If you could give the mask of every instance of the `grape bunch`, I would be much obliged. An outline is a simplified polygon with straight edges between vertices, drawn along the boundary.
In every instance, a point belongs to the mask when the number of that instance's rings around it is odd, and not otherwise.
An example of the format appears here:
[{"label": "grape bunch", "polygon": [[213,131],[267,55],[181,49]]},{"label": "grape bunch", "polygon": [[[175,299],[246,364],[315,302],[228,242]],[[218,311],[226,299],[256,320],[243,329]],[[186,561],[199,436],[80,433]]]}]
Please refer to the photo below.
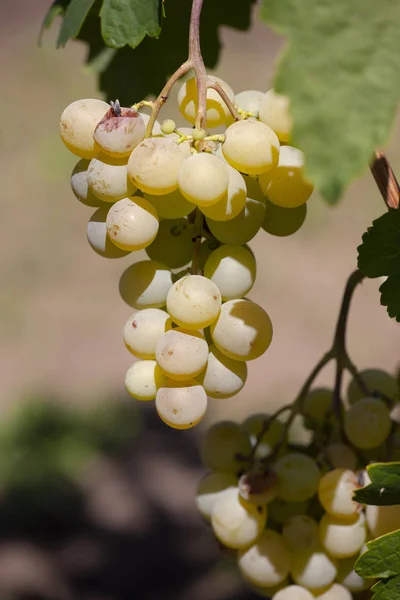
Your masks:
[{"label": "grape bunch", "polygon": [[[384,371],[370,369],[360,373],[365,385],[371,390],[371,396],[365,397],[358,381],[352,380],[348,388],[346,405],[343,409],[344,436],[340,434],[337,421],[330,413],[333,390],[316,388],[308,392],[301,406],[271,417],[265,414],[252,414],[242,424],[229,421],[217,422],[208,429],[202,442],[201,459],[208,471],[199,482],[196,497],[197,508],[204,520],[210,524],[223,556],[234,560],[245,582],[261,596],[281,600],[350,600],[371,586],[374,581],[361,578],[354,570],[355,561],[365,550],[367,541],[400,528],[400,511],[398,506],[362,506],[353,500],[354,491],[370,482],[365,465],[381,459],[389,447],[396,455],[394,437],[399,435],[400,426],[391,418],[400,402],[400,389],[396,379]],[[303,427],[309,429],[312,435],[307,440],[290,432],[295,415],[301,419]]]},{"label": "grape bunch", "polygon": [[[143,101],[130,108],[121,107],[118,101],[109,105],[98,99],[78,100],[69,105],[61,115],[61,137],[68,149],[81,158],[72,173],[71,184],[75,196],[83,203],[98,208],[88,222],[87,237],[90,245],[101,257],[116,258],[145,249],[149,259],[136,262],[121,276],[120,291],[125,301],[136,310],[124,327],[124,344],[137,359],[127,372],[125,382],[128,392],[140,401],[155,400],[157,412],[165,423],[177,429],[185,429],[197,424],[205,414],[208,398],[227,398],[236,394],[244,385],[247,375],[246,361],[260,357],[270,345],[273,331],[271,321],[264,309],[247,298],[256,278],[256,259],[247,244],[261,228],[273,235],[285,236],[295,232],[305,220],[307,201],[314,189],[303,173],[304,161],[302,151],[289,145],[292,123],[286,99],[273,92],[245,91],[235,96],[229,84],[217,78],[207,77],[222,89],[236,111],[236,120],[216,89],[207,89],[205,129],[195,126],[198,110],[197,83],[194,77],[182,84],[178,94],[179,111],[192,127],[177,128],[174,121],[167,119],[160,125],[153,111],[149,116],[142,108],[150,103]],[[210,134],[208,129],[226,126],[224,134]]]}]

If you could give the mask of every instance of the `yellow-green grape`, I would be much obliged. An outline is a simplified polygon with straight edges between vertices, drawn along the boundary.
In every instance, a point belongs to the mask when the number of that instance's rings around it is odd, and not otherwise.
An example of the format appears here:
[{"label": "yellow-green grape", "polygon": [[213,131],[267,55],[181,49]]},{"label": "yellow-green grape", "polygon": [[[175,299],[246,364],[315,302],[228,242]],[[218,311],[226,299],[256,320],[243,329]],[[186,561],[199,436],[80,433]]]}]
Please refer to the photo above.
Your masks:
[{"label": "yellow-green grape", "polygon": [[325,550],[332,556],[336,558],[347,558],[358,554],[366,541],[366,532],[365,517],[363,513],[359,513],[348,519],[338,518],[326,513],[320,521],[319,528],[319,535],[320,541]]},{"label": "yellow-green grape", "polygon": [[278,206],[267,200],[266,205],[266,212],[262,227],[269,234],[280,237],[284,237],[289,236],[297,232],[301,227],[306,219],[307,211],[307,205],[303,204],[295,208],[287,208],[280,206]]},{"label": "yellow-green grape", "polygon": [[274,468],[279,480],[279,486],[278,497],[288,502],[301,502],[309,499],[317,493],[321,475],[320,471],[315,461],[310,457],[304,454],[293,452],[282,457],[276,462]]},{"label": "yellow-green grape", "polygon": [[311,591],[315,590],[317,592],[333,583],[336,577],[337,571],[337,566],[336,559],[330,557],[322,548],[318,547],[307,552],[303,550],[293,554],[293,562],[291,572],[291,576],[295,583],[306,588]]},{"label": "yellow-green grape", "polygon": [[253,120],[242,120],[234,123],[228,127],[225,133],[225,140],[222,146],[222,151],[225,158],[231,166],[244,173],[251,175],[260,175],[269,171],[278,165],[280,146],[278,138],[271,128],[259,121]]},{"label": "yellow-green grape", "polygon": [[182,195],[178,189],[165,195],[153,195],[144,193],[144,197],[154,206],[160,218],[169,219],[178,219],[186,216],[192,212],[195,208],[192,203],[186,200]]},{"label": "yellow-green grape", "polygon": [[96,127],[93,136],[95,141],[104,153],[112,157],[128,157],[134,148],[143,140],[145,133],[145,124],[140,114],[132,108],[120,108],[117,115],[113,108],[110,109]]},{"label": "yellow-green grape", "polygon": [[204,129],[200,128],[194,128],[192,131],[193,139],[197,141],[199,140],[203,140],[206,136],[206,132]]},{"label": "yellow-green grape", "polygon": [[229,174],[226,164],[216,156],[210,153],[203,152],[194,154],[183,161],[180,167],[178,175],[178,183],[179,189],[183,196],[189,201],[198,206],[209,206],[218,202],[226,193],[228,189],[229,179]]},{"label": "yellow-green grape", "polygon": [[211,472],[203,476],[198,485],[195,498],[195,501],[197,508],[204,519],[210,521],[213,508],[219,498],[227,489],[236,488],[237,486],[237,480],[234,474],[219,472]]},{"label": "yellow-green grape", "polygon": [[113,244],[107,234],[106,221],[109,209],[108,207],[102,207],[95,211],[88,222],[87,229],[87,239],[92,249],[99,255],[105,258],[109,258],[111,259],[124,257],[130,253],[130,251],[122,249]]},{"label": "yellow-green grape", "polygon": [[207,408],[207,396],[203,387],[198,382],[193,379],[186,381],[178,381],[170,379],[166,377],[161,386],[158,388],[156,398],[156,409],[161,420],[171,427],[180,430],[187,429],[192,427],[199,423],[204,416]]},{"label": "yellow-green grape", "polygon": [[280,153],[278,166],[273,171],[259,175],[259,184],[264,194],[268,199],[272,203],[285,208],[295,208],[300,206],[306,202],[313,192],[314,188],[312,184],[305,178],[304,171],[304,156],[302,152],[296,148],[289,146],[282,146]]},{"label": "yellow-green grape", "polygon": [[211,426],[206,432],[203,438],[200,450],[201,460],[206,467],[214,471],[220,471],[232,473],[236,473],[240,470],[241,466],[240,456],[248,456],[251,450],[251,446],[248,434],[242,428],[239,424],[231,421],[221,421]]},{"label": "yellow-green grape", "polygon": [[163,134],[168,135],[174,132],[176,128],[176,122],[171,119],[167,119],[162,122],[161,126],[161,130]]},{"label": "yellow-green grape", "polygon": [[154,195],[164,195],[177,189],[178,185],[178,175],[179,169],[184,160],[189,157],[191,153],[190,145],[187,141],[179,144],[172,138],[168,137],[153,137],[144,140],[132,151],[128,163],[128,173],[130,178],[137,187],[144,192]]},{"label": "yellow-green grape", "polygon": [[226,163],[225,163],[228,171],[229,181],[227,190],[221,199],[216,203],[209,206],[201,206],[201,210],[206,217],[216,221],[229,221],[238,216],[245,207],[246,199],[246,183],[242,175],[235,169]]},{"label": "yellow-green grape", "polygon": [[272,597],[271,595],[272,600],[314,600],[314,595],[310,591],[305,588],[301,586],[295,585],[290,585],[278,591]]},{"label": "yellow-green grape", "polygon": [[207,260],[204,269],[204,276],[208,278],[216,284],[221,294],[222,300],[224,301],[243,297],[250,291],[254,284],[256,276],[256,262],[253,255],[245,247],[236,245],[223,245],[213,251]]},{"label": "yellow-green grape", "polygon": [[381,506],[367,505],[366,510],[366,519],[369,530],[374,537],[375,538],[400,529],[400,512],[399,505],[387,506]]},{"label": "yellow-green grape", "polygon": [[302,514],[293,516],[286,520],[283,525],[282,534],[285,541],[289,548],[294,552],[309,551],[314,549],[318,544],[318,523],[308,515]]},{"label": "yellow-green grape", "polygon": [[156,359],[158,364],[164,373],[172,379],[184,381],[193,378],[201,372],[207,364],[208,356],[208,345],[203,335],[197,331],[189,331],[179,327],[167,331],[158,341],[156,347]]},{"label": "yellow-green grape", "polygon": [[240,477],[238,485],[240,496],[246,501],[253,503],[251,504],[263,505],[271,503],[276,498],[278,489],[278,480],[276,475],[273,470],[261,465],[259,465],[246,472]]},{"label": "yellow-green grape", "polygon": [[102,201],[93,194],[88,185],[88,181],[87,172],[90,161],[86,159],[81,159],[75,166],[71,175],[71,188],[76,198],[84,205],[92,207],[99,207],[103,205]]},{"label": "yellow-green grape", "polygon": [[386,440],[390,433],[391,427],[391,423],[390,414],[385,402],[377,398],[365,397],[356,402],[345,412],[344,419],[344,430],[350,442],[359,449],[370,449],[378,447]]},{"label": "yellow-green grape", "polygon": [[272,88],[271,90],[267,91],[260,103],[259,110],[259,119],[272,128],[281,142],[288,142],[292,129],[293,121],[289,111],[289,101],[287,97],[276,93]]},{"label": "yellow-green grape", "polygon": [[306,514],[308,507],[308,501],[300,502],[287,502],[277,497],[269,506],[269,516],[271,520],[280,525],[283,525],[284,522],[291,517],[297,515]]},{"label": "yellow-green grape", "polygon": [[292,555],[282,536],[276,532],[270,529],[266,529],[258,538],[254,544],[248,548],[243,550],[238,553],[238,566],[241,573],[246,580],[255,585],[263,587],[278,585],[287,577],[291,569],[292,563]]},{"label": "yellow-green grape", "polygon": [[327,590],[321,593],[314,596],[317,600],[352,600],[353,596],[346,587],[337,583],[333,583]]},{"label": "yellow-green grape", "polygon": [[[380,392],[392,400],[399,400],[400,391],[396,378],[384,371],[379,369],[367,369],[360,372],[360,376],[364,382],[368,390],[371,394],[375,392]],[[352,404],[366,396],[354,378],[349,384],[347,391],[347,395],[349,403]]]},{"label": "yellow-green grape", "polygon": [[108,213],[106,221],[107,233],[113,243],[120,248],[124,250],[135,251],[145,248],[153,241],[157,234],[159,226],[158,216],[153,206],[146,200],[138,196],[134,196],[131,198],[125,198],[113,204]]},{"label": "yellow-green grape", "polygon": [[131,396],[140,401],[150,401],[156,399],[157,389],[161,380],[160,376],[157,372],[158,368],[156,361],[152,360],[141,360],[135,362],[128,370],[125,376],[125,385],[126,389]]},{"label": "yellow-green grape", "polygon": [[320,426],[324,424],[328,413],[332,405],[332,397],[333,393],[331,389],[327,388],[315,388],[307,394],[302,405],[302,414],[310,419],[314,425]]},{"label": "yellow-green grape", "polygon": [[148,260],[144,260],[136,263],[127,268],[121,277],[119,285],[120,294],[124,301],[130,306],[136,309],[153,308],[160,308],[165,305],[168,292],[173,284],[172,273],[168,267],[160,262]]},{"label": "yellow-green grape", "polygon": [[[372,586],[375,580],[370,578],[366,579],[361,577],[355,572],[354,567],[356,561],[358,557],[352,557],[338,561],[338,573],[336,579],[337,582],[352,592],[356,593],[367,589]],[[361,556],[367,549],[365,544],[358,555]]]},{"label": "yellow-green grape", "polygon": [[235,104],[240,107],[243,111],[251,113],[258,115],[259,110],[261,102],[265,95],[263,92],[255,90],[245,90],[235,95]]},{"label": "yellow-green grape", "polygon": [[257,233],[260,229],[265,215],[265,201],[260,201],[247,197],[245,203],[244,209],[235,217],[228,221],[215,221],[206,217],[207,224],[212,234],[221,242],[225,244],[239,245],[243,245],[250,241]]},{"label": "yellow-green grape", "polygon": [[61,116],[60,123],[60,131],[61,139],[69,150],[74,154],[82,158],[92,159],[99,153],[100,149],[93,137],[94,132],[98,122],[102,119],[109,109],[109,105],[102,100],[94,99],[81,99],[73,102],[65,108]]},{"label": "yellow-green grape", "polygon": [[160,223],[157,235],[153,242],[146,248],[147,255],[153,260],[159,260],[163,262],[171,268],[179,268],[185,266],[192,260],[193,250],[194,227],[184,218],[178,219],[168,219]]},{"label": "yellow-green grape", "polygon": [[128,320],[125,325],[123,334],[126,347],[133,354],[139,358],[144,359],[154,359],[156,355],[156,346],[158,341],[165,333],[171,329],[172,323],[168,314],[163,310],[156,308],[150,308],[135,312]]},{"label": "yellow-green grape", "polygon": [[[216,90],[209,88],[207,89],[206,120],[206,128],[212,128],[225,125],[230,114],[229,109]],[[183,83],[179,90],[177,99],[180,111],[184,118],[192,124],[195,124],[196,115],[198,110],[197,95],[197,85],[195,77]],[[219,84],[233,103],[235,98],[232,88],[226,82],[219,78],[214,76],[207,76],[210,80]]]},{"label": "yellow-green grape", "polygon": [[247,378],[247,366],[245,362],[234,361],[223,354],[213,345],[209,349],[208,361],[204,370],[197,378],[203,386],[208,396],[215,398],[228,398],[233,396],[239,392],[243,387]]},{"label": "yellow-green grape", "polygon": [[356,474],[350,470],[342,468],[337,468],[323,475],[319,483],[318,492],[319,500],[326,512],[333,516],[344,519],[355,516],[359,509],[359,505],[352,499],[355,491],[360,487],[358,483]]},{"label": "yellow-green grape", "polygon": [[[269,456],[279,441],[282,439],[284,427],[283,423],[276,419],[269,424],[268,429],[262,438],[261,442],[257,448],[255,456],[258,458],[263,458]],[[249,433],[251,442],[254,447],[256,443],[259,435],[264,426],[265,421],[269,421],[270,415],[266,414],[252,414],[242,423],[242,427]]]},{"label": "yellow-green grape", "polygon": [[338,468],[342,468],[347,469],[351,471],[355,471],[357,466],[357,457],[352,449],[348,446],[344,444],[338,443],[333,443],[326,447],[325,453],[328,460],[330,464],[334,469]]},{"label": "yellow-green grape", "polygon": [[166,302],[167,306],[167,310],[173,321],[180,326],[190,330],[194,329],[198,330],[208,326],[218,317],[221,309],[221,296],[217,286],[211,281],[205,277],[198,275],[188,275],[176,281],[169,291]]},{"label": "yellow-green grape", "polygon": [[214,343],[221,352],[232,359],[242,361],[253,360],[261,356],[268,348],[272,340],[273,331],[271,321],[268,315],[262,307],[251,301],[243,299],[228,300],[222,305],[220,314],[217,320],[212,323],[210,331]]},{"label": "yellow-green grape", "polygon": [[105,202],[115,202],[123,198],[133,195],[137,189],[130,180],[128,176],[127,163],[126,159],[118,159],[109,157],[102,155],[98,158],[92,159],[87,170],[87,178],[89,187],[93,194],[101,200]]},{"label": "yellow-green grape", "polygon": [[[161,129],[161,125],[158,120],[156,120],[153,126],[152,132],[152,136],[155,136],[163,134],[162,133]],[[138,111],[144,123],[146,128],[148,123],[150,119],[150,115],[144,112],[142,108]]]}]

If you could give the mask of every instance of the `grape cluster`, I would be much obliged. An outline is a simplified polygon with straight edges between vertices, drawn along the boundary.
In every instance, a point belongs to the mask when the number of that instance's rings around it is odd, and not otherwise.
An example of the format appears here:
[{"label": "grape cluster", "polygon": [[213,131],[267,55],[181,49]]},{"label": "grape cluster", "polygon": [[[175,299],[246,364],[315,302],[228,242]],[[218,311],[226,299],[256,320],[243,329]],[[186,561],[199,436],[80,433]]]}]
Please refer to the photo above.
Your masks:
[{"label": "grape cluster", "polygon": [[[295,232],[306,218],[306,202],[314,190],[303,174],[303,153],[288,144],[292,125],[287,100],[273,92],[245,91],[235,96],[229,85],[218,78],[208,77],[210,81],[219,85],[238,112],[235,121],[219,93],[213,87],[207,90],[205,127],[178,127],[170,118],[160,124],[142,111],[143,101],[130,108],[122,108],[117,101],[110,106],[101,100],[87,99],[73,102],[62,112],[60,128],[62,140],[69,149],[81,158],[72,173],[71,184],[75,196],[83,203],[98,208],[88,222],[87,235],[90,246],[103,257],[118,258],[145,248],[149,260],[135,262],[122,276],[119,289],[125,301],[137,311],[124,326],[125,347],[138,359],[127,372],[125,381],[128,392],[140,401],[154,400],[161,419],[171,426],[180,429],[191,427],[200,421],[207,407],[207,398],[228,398],[243,388],[247,374],[246,361],[260,357],[270,347],[273,325],[264,309],[246,298],[256,279],[256,260],[247,244],[261,228],[274,235],[285,236]],[[195,125],[198,106],[196,78],[182,84],[178,94],[179,111],[191,125]],[[227,127],[224,134],[210,135],[207,130],[221,125]]]},{"label": "grape cluster", "polygon": [[298,415],[312,434],[307,442],[290,441],[289,423],[293,425],[293,419],[271,418],[264,414],[251,415],[241,424],[230,421],[219,422],[210,427],[202,441],[201,456],[204,465],[209,471],[199,482],[196,497],[197,507],[202,517],[210,524],[223,555],[236,561],[239,571],[249,587],[262,596],[280,600],[349,600],[372,585],[373,581],[361,578],[354,570],[355,561],[365,550],[367,541],[400,528],[400,511],[398,506],[362,506],[353,500],[355,490],[370,482],[365,465],[382,458],[382,450],[393,449],[393,437],[398,435],[399,425],[390,417],[400,400],[400,390],[396,379],[384,371],[372,369],[359,374],[372,395],[366,398],[356,380],[352,380],[348,388],[347,405],[343,409],[345,440],[339,437],[337,420],[331,418],[329,411],[332,400],[332,390],[317,387],[306,395]]}]

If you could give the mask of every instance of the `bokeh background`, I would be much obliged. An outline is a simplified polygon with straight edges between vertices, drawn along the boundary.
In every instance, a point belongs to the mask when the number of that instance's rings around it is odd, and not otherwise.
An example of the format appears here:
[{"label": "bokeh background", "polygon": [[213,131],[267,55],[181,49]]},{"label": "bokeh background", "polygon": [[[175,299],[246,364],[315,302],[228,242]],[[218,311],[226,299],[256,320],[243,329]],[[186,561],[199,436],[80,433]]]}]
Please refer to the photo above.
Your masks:
[{"label": "bokeh background", "polygon": [[[246,600],[254,595],[243,587],[230,564],[221,560],[213,536],[197,515],[193,501],[196,485],[203,472],[197,453],[202,432],[211,422],[225,418],[242,419],[251,412],[268,411],[291,400],[315,363],[330,344],[345,279],[356,266],[356,248],[363,232],[386,209],[368,172],[352,185],[338,207],[330,208],[315,194],[309,202],[307,221],[298,234],[286,239],[274,238],[261,231],[250,244],[258,258],[258,278],[250,297],[268,310],[276,330],[273,344],[265,355],[249,365],[249,378],[244,390],[232,400],[211,400],[206,420],[193,432],[170,431],[158,421],[152,406],[136,406],[123,387],[124,374],[133,360],[122,344],[122,327],[132,311],[118,295],[118,279],[133,257],[108,262],[95,254],[86,242],[86,224],[93,210],[78,203],[69,189],[69,175],[76,161],[59,140],[58,121],[63,108],[78,97],[99,97],[95,75],[84,67],[86,48],[81,42],[72,42],[63,50],[55,50],[56,27],[45,34],[41,48],[37,46],[38,31],[49,0],[18,0],[13,3],[0,2],[1,95],[0,100],[1,227],[0,348],[0,599],[173,600]],[[256,5],[248,32],[221,26],[218,35],[222,46],[215,74],[229,81],[234,90],[269,89],[283,41],[260,22]],[[360,368],[375,366],[394,371],[400,360],[399,325],[389,319],[384,308],[379,305],[378,280],[365,282],[355,294],[347,338],[353,359]],[[395,172],[400,172],[400,130],[397,124],[387,150]],[[172,94],[163,114],[181,123]],[[333,373],[328,367],[319,381],[330,386]],[[137,252],[137,261],[146,255]]]}]

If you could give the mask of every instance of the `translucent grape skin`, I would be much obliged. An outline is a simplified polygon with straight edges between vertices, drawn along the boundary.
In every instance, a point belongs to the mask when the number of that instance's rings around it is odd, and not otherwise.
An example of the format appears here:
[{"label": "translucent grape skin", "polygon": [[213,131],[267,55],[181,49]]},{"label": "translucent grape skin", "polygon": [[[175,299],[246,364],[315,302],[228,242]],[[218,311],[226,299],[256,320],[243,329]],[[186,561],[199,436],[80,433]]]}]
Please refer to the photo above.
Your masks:
[{"label": "translucent grape skin", "polygon": [[129,394],[137,400],[142,401],[150,401],[155,399],[160,378],[160,373],[158,373],[158,367],[156,361],[152,360],[141,360],[135,362],[128,370],[125,377],[125,387]]},{"label": "translucent grape skin", "polygon": [[[207,89],[206,120],[206,128],[212,128],[225,125],[230,115],[229,109],[216,90],[209,88]],[[197,85],[195,77],[184,82],[178,92],[177,98],[180,112],[188,122],[195,125],[196,114],[198,109],[197,102]],[[208,76],[210,80],[219,84],[225,91],[233,103],[234,101],[234,92],[228,84],[220,78],[213,76]]]},{"label": "translucent grape skin", "polygon": [[237,478],[232,474],[220,472],[212,472],[206,474],[199,482],[196,493],[195,500],[197,508],[204,519],[210,521],[213,508],[219,497],[228,489],[237,487]]},{"label": "translucent grape skin", "polygon": [[192,212],[195,208],[192,203],[187,201],[182,195],[178,189],[165,195],[153,195],[144,193],[144,197],[154,206],[160,218],[169,219],[178,219],[186,216]]},{"label": "translucent grape skin", "polygon": [[243,387],[247,378],[247,366],[245,362],[234,361],[224,355],[212,344],[209,349],[208,361],[204,370],[197,376],[197,380],[202,384],[208,396],[215,398],[228,398],[233,396],[239,392]]},{"label": "translucent grape skin", "polygon": [[188,275],[176,281],[169,291],[167,297],[167,310],[174,322],[187,329],[202,329],[208,326],[217,318],[221,308],[221,295],[216,285],[205,277],[198,275]]},{"label": "translucent grape skin", "polygon": [[239,424],[232,421],[221,421],[211,426],[206,432],[201,443],[200,454],[203,464],[208,468],[214,471],[219,471],[231,473],[235,473],[240,470],[241,464],[238,455],[246,456],[251,452],[251,446],[249,437]]},{"label": "translucent grape skin", "polygon": [[146,200],[138,196],[132,196],[134,197],[121,199],[112,206],[108,213],[106,221],[107,232],[109,237],[114,244],[123,250],[136,251],[144,248],[151,244],[157,234],[159,226],[158,216],[153,206]]},{"label": "translucent grape skin", "polygon": [[304,454],[296,452],[292,452],[280,458],[275,464],[274,468],[279,480],[279,484],[278,497],[288,502],[301,502],[310,499],[316,494],[321,475],[318,467],[312,458]]},{"label": "translucent grape skin", "polygon": [[72,153],[82,158],[91,159],[98,155],[100,150],[94,139],[93,135],[98,122],[104,117],[110,106],[102,100],[94,99],[81,99],[73,102],[66,107],[61,116],[60,123],[60,133],[62,141]]},{"label": "translucent grape skin", "polygon": [[259,120],[272,128],[281,142],[288,142],[289,140],[293,124],[292,118],[289,112],[289,102],[287,97],[278,94],[272,89],[267,91],[260,103],[259,108]]},{"label": "translucent grape skin", "polygon": [[355,473],[349,470],[341,468],[337,468],[323,475],[319,483],[318,492],[318,498],[325,511],[333,516],[346,519],[352,517],[358,512],[359,506],[353,499],[354,492],[359,486]]},{"label": "translucent grape skin", "polygon": [[89,188],[94,195],[104,202],[115,202],[125,197],[133,195],[137,189],[129,179],[128,177],[126,160],[112,158],[102,154],[99,158],[95,158],[90,161],[87,172],[87,177]]},{"label": "translucent grape skin", "polygon": [[391,429],[391,421],[390,414],[385,402],[377,398],[369,397],[365,397],[356,402],[345,412],[344,419],[344,430],[350,442],[356,447],[362,449],[371,449],[380,446],[389,436]]},{"label": "translucent grape skin", "polygon": [[228,127],[225,133],[225,140],[222,146],[222,151],[227,162],[239,171],[246,174],[256,176],[260,175],[269,171],[278,165],[280,146],[278,138],[271,128],[261,122],[254,120],[243,120],[234,123]]},{"label": "translucent grape skin", "polygon": [[148,260],[144,260],[133,264],[125,270],[120,279],[119,288],[120,295],[127,304],[133,308],[137,309],[152,308],[160,308],[165,305],[168,292],[173,284],[172,273],[168,267],[160,262]]},{"label": "translucent grape skin", "polygon": [[130,253],[130,251],[119,248],[112,243],[107,234],[106,221],[109,209],[109,206],[99,208],[99,209],[94,212],[89,221],[87,227],[87,239],[92,249],[99,255],[103,257],[112,259],[124,257]]},{"label": "translucent grape skin", "polygon": [[286,237],[294,234],[301,228],[306,218],[307,212],[307,204],[302,204],[301,206],[294,208],[287,208],[278,206],[267,200],[265,217],[263,222],[262,227],[269,234],[279,237]]},{"label": "translucent grape skin", "polygon": [[[392,400],[398,400],[400,395],[400,388],[395,378],[388,373],[380,369],[367,369],[360,372],[360,376],[364,382],[368,390],[372,394],[375,392],[380,392]],[[364,392],[359,386],[356,380],[354,379],[350,381],[347,391],[347,397],[350,405],[366,396]]]},{"label": "translucent grape skin", "polygon": [[251,252],[242,246],[227,245],[223,245],[211,253],[205,264],[204,271],[204,276],[208,278],[216,284],[220,292],[223,301],[230,300],[243,297],[250,291],[254,284],[256,276],[256,262]]},{"label": "translucent grape skin", "polygon": [[210,206],[218,202],[227,193],[229,181],[229,173],[226,164],[213,154],[202,152],[193,155],[187,158],[182,163],[179,169],[178,176],[178,182],[179,190],[186,199],[195,205],[200,207],[205,206]]},{"label": "translucent grape skin", "polygon": [[277,585],[283,581],[288,575],[290,571],[292,563],[292,555],[281,535],[270,529],[266,529],[258,538],[254,545],[238,553],[238,566],[243,577],[251,583],[258,586],[272,586]]},{"label": "translucent grape skin", "polygon": [[183,267],[191,261],[193,253],[193,248],[194,226],[184,218],[178,219],[169,219],[165,220],[160,223],[157,235],[153,241],[146,249],[147,255],[153,260],[159,260],[163,262],[170,268],[178,268]]},{"label": "translucent grape skin", "polygon": [[206,217],[216,221],[229,221],[239,215],[245,206],[246,200],[246,183],[242,175],[235,169],[226,163],[229,177],[229,181],[227,190],[221,199],[217,203],[207,206],[201,206],[201,210]]},{"label": "translucent grape skin", "polygon": [[124,328],[124,341],[127,348],[130,352],[139,358],[144,359],[155,359],[157,343],[164,333],[171,329],[172,323],[168,313],[160,309],[154,308],[148,308],[134,313],[127,321]]},{"label": "translucent grape skin", "polygon": [[84,205],[92,207],[103,207],[103,202],[93,194],[88,185],[88,180],[87,173],[90,161],[86,159],[81,159],[75,166],[71,175],[71,188],[76,198]]},{"label": "translucent grape skin", "polygon": [[204,416],[207,408],[207,396],[203,387],[198,382],[193,379],[186,381],[178,381],[166,378],[158,389],[156,397],[156,409],[158,414],[162,421],[172,428],[181,430],[188,429],[198,424]]},{"label": "translucent grape skin", "polygon": [[167,331],[158,341],[156,347],[156,359],[158,364],[164,373],[172,379],[184,381],[195,377],[203,370],[207,363],[208,357],[208,345],[201,333],[197,331],[189,331],[179,327]]},{"label": "translucent grape skin", "polygon": [[333,557],[342,559],[354,556],[359,553],[366,540],[366,534],[365,517],[363,513],[356,514],[352,520],[343,520],[343,518],[335,517],[326,513],[321,520],[319,526],[319,533],[320,541],[325,550]]}]

